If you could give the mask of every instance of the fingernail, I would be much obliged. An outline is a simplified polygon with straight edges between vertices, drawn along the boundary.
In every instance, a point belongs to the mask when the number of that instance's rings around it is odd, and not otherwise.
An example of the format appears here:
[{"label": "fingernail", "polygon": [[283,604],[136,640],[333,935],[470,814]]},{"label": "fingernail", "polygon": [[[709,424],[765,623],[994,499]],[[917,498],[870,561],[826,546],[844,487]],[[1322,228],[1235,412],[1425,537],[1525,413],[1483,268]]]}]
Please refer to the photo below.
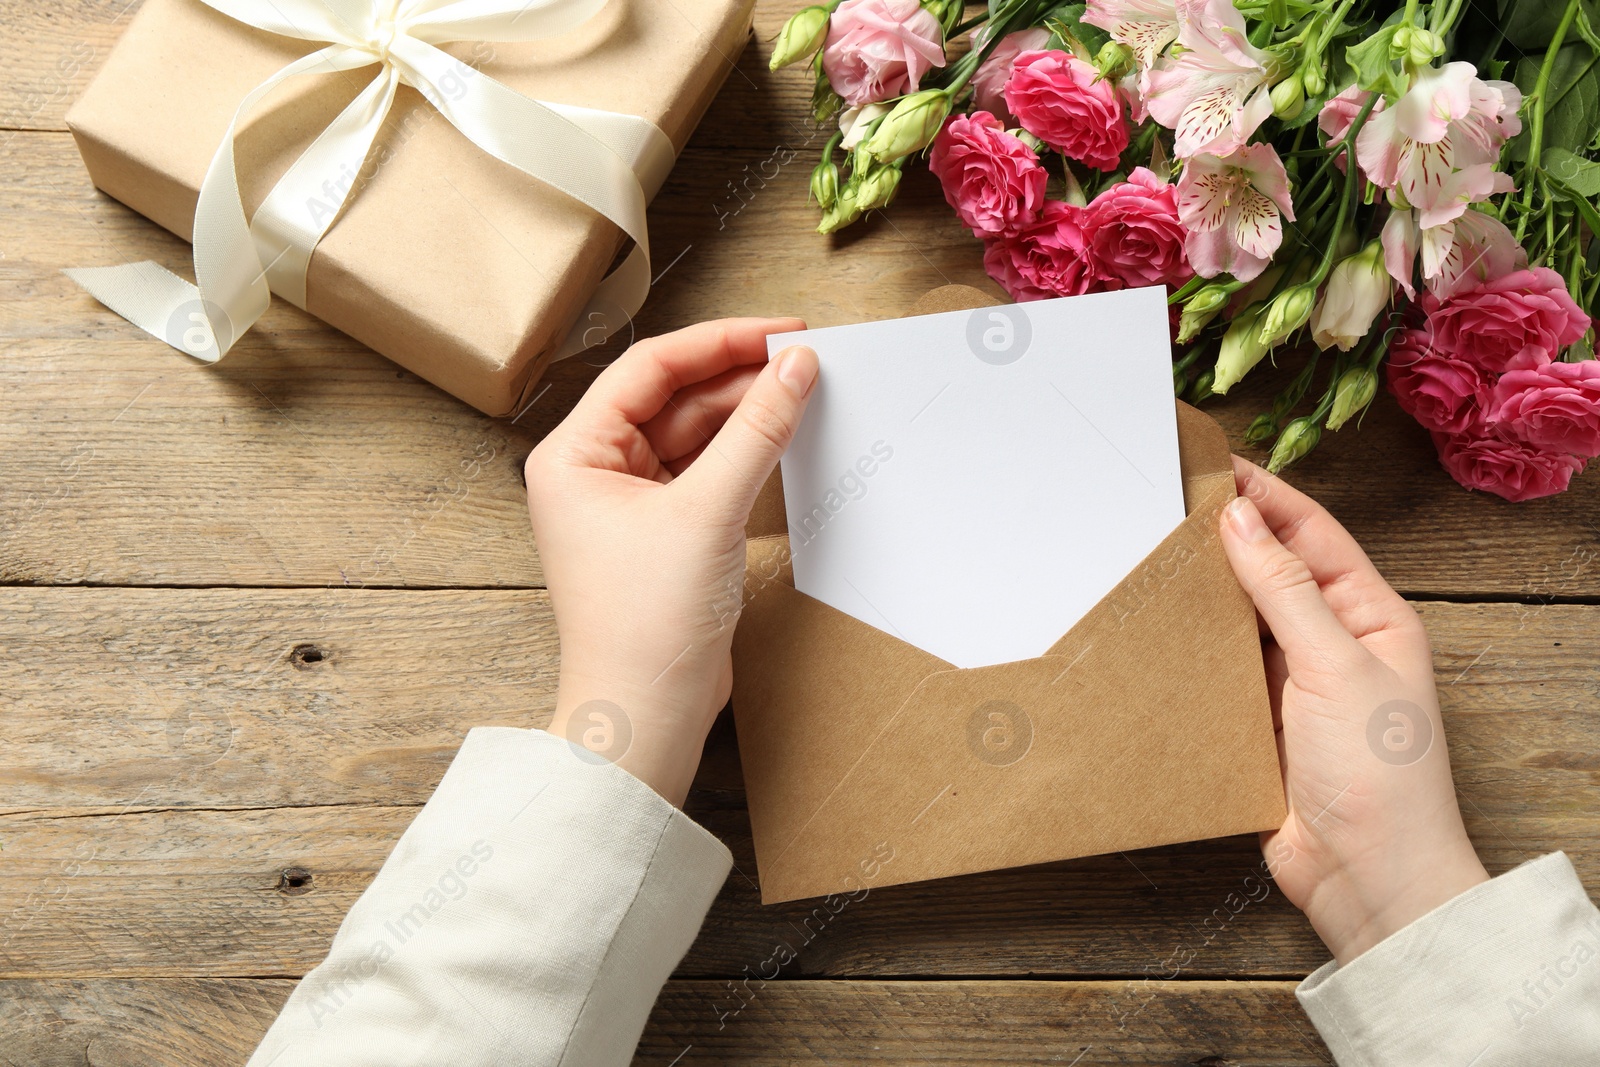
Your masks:
[{"label": "fingernail", "polygon": [[1258,542],[1269,536],[1269,531],[1252,501],[1245,497],[1237,497],[1227,506],[1227,518],[1236,535],[1247,542]]},{"label": "fingernail", "polygon": [[805,398],[814,384],[817,374],[818,366],[815,354],[809,349],[802,346],[795,346],[786,349],[779,355],[778,378],[798,400]]}]

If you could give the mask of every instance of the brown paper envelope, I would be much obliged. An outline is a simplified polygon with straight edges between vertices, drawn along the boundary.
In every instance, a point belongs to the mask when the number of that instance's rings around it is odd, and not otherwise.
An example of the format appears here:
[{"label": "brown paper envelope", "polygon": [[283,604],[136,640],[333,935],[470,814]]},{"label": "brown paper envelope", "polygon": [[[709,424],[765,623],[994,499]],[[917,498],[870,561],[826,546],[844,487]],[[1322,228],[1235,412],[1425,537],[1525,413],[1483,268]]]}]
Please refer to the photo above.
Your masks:
[{"label": "brown paper envelope", "polygon": [[[1235,494],[1227,438],[1212,418],[1179,402],[1178,426],[1187,518],[1119,584],[1040,658],[963,670],[793,589],[779,474],[764,486],[748,526],[746,601],[734,638],[734,707],[762,895],[765,903],[1275,828],[1286,813],[1253,607],[1231,572],[1216,531],[1220,511]],[[910,313],[925,314],[995,303],[977,290],[951,285],[927,295]]]}]

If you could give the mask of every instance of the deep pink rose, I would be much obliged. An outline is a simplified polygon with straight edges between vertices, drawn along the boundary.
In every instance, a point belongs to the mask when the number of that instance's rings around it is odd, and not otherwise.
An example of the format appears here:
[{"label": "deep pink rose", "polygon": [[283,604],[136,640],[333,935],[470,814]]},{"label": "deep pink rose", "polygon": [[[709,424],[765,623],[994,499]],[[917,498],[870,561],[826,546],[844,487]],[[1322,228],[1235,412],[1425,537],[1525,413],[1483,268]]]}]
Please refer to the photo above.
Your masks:
[{"label": "deep pink rose", "polygon": [[1491,381],[1488,375],[1472,364],[1440,354],[1429,347],[1427,332],[1418,328],[1398,332],[1391,341],[1386,363],[1388,387],[1402,409],[1430,431],[1459,434],[1478,427],[1488,406]]},{"label": "deep pink rose", "polygon": [[1583,469],[1586,461],[1581,457],[1566,453],[1544,451],[1489,431],[1481,434],[1447,434],[1434,432],[1432,436],[1443,468],[1460,484],[1470,489],[1479,489],[1516,502],[1553,495],[1566,490],[1572,477]]},{"label": "deep pink rose", "polygon": [[1026,130],[1068,157],[1107,172],[1116,170],[1129,141],[1129,129],[1115,84],[1099,79],[1096,67],[1061,50],[1025,51],[1016,57],[1004,89],[1005,102]]},{"label": "deep pink rose", "polygon": [[1039,220],[1012,236],[993,238],[985,242],[984,264],[989,274],[1018,302],[1086,293],[1098,280],[1089,256],[1083,224],[1084,208],[1061,201],[1046,201]]},{"label": "deep pink rose", "polygon": [[1493,387],[1487,417],[1501,432],[1548,451],[1576,453],[1588,457],[1600,456],[1600,360],[1591,359],[1575,363],[1553,362],[1535,369],[1508,371]]},{"label": "deep pink rose", "polygon": [[1499,279],[1459,292],[1442,302],[1429,293],[1421,298],[1431,334],[1435,350],[1475,364],[1492,374],[1514,369],[1530,369],[1550,362],[1588,330],[1591,321],[1570,298],[1564,280],[1553,269],[1540,268],[1518,270]]},{"label": "deep pink rose", "polygon": [[1032,148],[1018,138],[1005,132],[999,120],[986,111],[950,118],[933,143],[928,168],[939,178],[946,198],[962,222],[980,238],[1010,234],[1037,219],[1044,200],[1048,175]]},{"label": "deep pink rose", "polygon": [[[1009,79],[1013,62],[1020,53],[1044,48],[1052,36],[1049,30],[1037,27],[1011,33],[1002,38],[972,77],[970,84],[972,88],[975,108],[992,113],[1004,123],[1014,124],[1014,117],[1006,105],[1003,93],[1005,83]],[[984,36],[981,29],[973,34],[973,48],[983,48]]]},{"label": "deep pink rose", "polygon": [[919,90],[921,77],[930,69],[946,65],[941,27],[937,19],[916,0],[844,0],[831,16],[828,33],[822,53],[822,67],[833,89],[852,107],[877,102]]},{"label": "deep pink rose", "polygon": [[1175,188],[1141,166],[1132,171],[1128,180],[1105,189],[1087,207],[1084,223],[1093,260],[1100,275],[1114,279],[1129,287],[1184,284],[1193,274],[1184,251],[1187,232],[1178,218]]}]

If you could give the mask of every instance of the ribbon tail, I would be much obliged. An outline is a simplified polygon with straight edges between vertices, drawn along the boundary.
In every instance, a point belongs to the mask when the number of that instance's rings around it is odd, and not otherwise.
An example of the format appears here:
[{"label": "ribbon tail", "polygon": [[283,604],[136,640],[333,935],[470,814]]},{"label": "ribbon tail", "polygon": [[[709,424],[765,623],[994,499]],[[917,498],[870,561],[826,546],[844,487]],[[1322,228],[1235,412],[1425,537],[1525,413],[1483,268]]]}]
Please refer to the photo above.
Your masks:
[{"label": "ribbon tail", "polygon": [[550,362],[556,362],[576,356],[603,343],[625,326],[631,326],[633,317],[643,305],[651,286],[649,260],[636,245],[621,264],[603,279],[570,332],[552,357]]},{"label": "ribbon tail", "polygon": [[63,273],[116,314],[182,352],[208,363],[216,362],[227,348],[218,345],[211,319],[206,313],[198,287],[151,261],[141,261],[120,266],[66,269]]}]

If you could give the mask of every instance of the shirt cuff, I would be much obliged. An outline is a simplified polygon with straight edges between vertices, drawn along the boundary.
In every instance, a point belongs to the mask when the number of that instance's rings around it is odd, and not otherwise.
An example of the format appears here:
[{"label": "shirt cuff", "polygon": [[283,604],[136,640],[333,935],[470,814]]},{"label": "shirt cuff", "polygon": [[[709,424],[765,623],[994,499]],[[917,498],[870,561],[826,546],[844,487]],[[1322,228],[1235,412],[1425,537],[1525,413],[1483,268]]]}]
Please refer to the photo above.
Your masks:
[{"label": "shirt cuff", "polygon": [[1375,1067],[1443,1063],[1488,1067],[1506,1064],[1600,1062],[1600,913],[1591,902],[1565,853],[1542,856],[1465,892],[1382,941],[1342,968],[1332,961],[1313,973],[1296,989],[1299,1000],[1341,1067]]},{"label": "shirt cuff", "polygon": [[480,728],[471,730],[442,781],[342,924],[324,961],[301,981],[251,1061],[252,1067],[383,1065],[409,1063],[494,1064],[524,1062],[580,1067],[628,1064],[658,991],[689,947],[733,863],[727,847],[642,782],[609,762],[542,730]]}]

